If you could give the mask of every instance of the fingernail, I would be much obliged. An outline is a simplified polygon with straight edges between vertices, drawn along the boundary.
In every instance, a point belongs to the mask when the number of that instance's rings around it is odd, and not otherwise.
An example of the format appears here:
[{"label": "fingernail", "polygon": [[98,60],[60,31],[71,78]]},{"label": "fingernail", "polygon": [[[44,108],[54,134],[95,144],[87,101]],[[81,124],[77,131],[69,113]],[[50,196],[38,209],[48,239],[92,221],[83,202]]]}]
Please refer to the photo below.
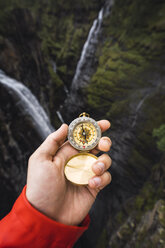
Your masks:
[{"label": "fingernail", "polygon": [[109,140],[105,139],[103,140],[104,144],[105,144],[109,146],[111,144]]},{"label": "fingernail", "polygon": [[105,169],[105,166],[103,162],[98,162],[94,165],[95,169],[99,170],[100,173],[103,173]]},{"label": "fingernail", "polygon": [[111,143],[110,142],[108,139],[103,139],[99,142],[101,142],[101,145],[106,146],[108,146],[109,147]]},{"label": "fingernail", "polygon": [[96,187],[99,187],[101,184],[101,179],[102,178],[97,177],[93,178],[93,181]]}]

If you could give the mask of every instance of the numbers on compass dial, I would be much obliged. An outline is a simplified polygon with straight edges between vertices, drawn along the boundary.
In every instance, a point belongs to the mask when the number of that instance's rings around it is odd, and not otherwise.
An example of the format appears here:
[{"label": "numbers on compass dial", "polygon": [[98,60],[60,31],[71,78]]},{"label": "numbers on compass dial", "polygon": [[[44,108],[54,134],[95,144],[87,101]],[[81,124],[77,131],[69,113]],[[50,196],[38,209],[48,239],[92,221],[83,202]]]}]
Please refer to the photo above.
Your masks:
[{"label": "numbers on compass dial", "polygon": [[96,140],[97,136],[97,132],[95,127],[92,123],[84,122],[86,123],[81,123],[77,125],[73,131],[73,138],[74,140],[80,148],[85,149],[92,146],[92,145]]},{"label": "numbers on compass dial", "polygon": [[94,119],[90,118],[88,114],[84,113],[83,113],[79,116],[80,117],[75,119],[70,123],[68,131],[68,140],[71,145],[76,149],[80,151],[89,151],[93,149],[98,143],[101,137],[101,130],[98,124]]}]

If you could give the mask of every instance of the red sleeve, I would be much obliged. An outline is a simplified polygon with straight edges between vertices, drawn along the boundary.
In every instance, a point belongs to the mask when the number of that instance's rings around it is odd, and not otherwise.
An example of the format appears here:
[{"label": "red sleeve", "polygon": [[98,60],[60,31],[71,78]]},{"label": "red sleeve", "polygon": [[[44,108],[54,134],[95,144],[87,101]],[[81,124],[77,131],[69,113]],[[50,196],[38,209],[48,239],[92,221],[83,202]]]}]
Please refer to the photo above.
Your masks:
[{"label": "red sleeve", "polygon": [[20,248],[33,248],[31,247],[40,248],[68,248],[72,247],[77,240],[89,226],[89,216],[86,217],[80,226],[71,226],[62,224],[55,221],[49,218],[34,208],[28,201],[25,195],[26,187],[24,187],[23,191],[16,201],[10,213],[4,218],[0,222],[0,248],[11,248],[15,247]]}]

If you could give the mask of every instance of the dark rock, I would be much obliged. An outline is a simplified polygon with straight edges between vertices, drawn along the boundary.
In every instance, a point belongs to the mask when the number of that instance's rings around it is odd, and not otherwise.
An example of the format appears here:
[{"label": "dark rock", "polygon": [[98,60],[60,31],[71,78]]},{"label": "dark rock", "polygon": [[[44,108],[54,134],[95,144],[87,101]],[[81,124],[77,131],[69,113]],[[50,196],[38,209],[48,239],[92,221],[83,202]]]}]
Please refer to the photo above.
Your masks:
[{"label": "dark rock", "polygon": [[[11,205],[21,191],[26,182],[26,176],[28,160],[29,157],[33,152],[53,129],[49,123],[49,119],[43,111],[42,107],[39,104],[35,98],[27,88],[20,83],[11,79],[0,72],[0,107],[0,131],[1,135],[0,140],[0,164],[1,162],[0,171],[0,178],[2,187],[0,192],[1,202],[1,217],[8,212],[11,207]],[[37,118],[37,111],[39,115]]]}]

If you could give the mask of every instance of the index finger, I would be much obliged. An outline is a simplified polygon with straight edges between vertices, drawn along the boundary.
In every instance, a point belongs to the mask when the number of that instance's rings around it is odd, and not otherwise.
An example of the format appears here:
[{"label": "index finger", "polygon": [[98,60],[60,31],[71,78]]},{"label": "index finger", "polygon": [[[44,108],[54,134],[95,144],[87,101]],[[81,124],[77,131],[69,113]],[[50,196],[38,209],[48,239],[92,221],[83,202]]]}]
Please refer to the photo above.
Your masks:
[{"label": "index finger", "polygon": [[[102,120],[98,121],[98,123],[100,127],[102,132],[104,132],[109,129],[111,125],[109,121],[107,120]],[[95,155],[99,153],[100,151],[99,147],[100,148],[99,144],[101,143],[99,143],[95,148],[91,150],[91,153],[95,154]],[[102,141],[104,137],[98,141],[101,142]],[[106,151],[104,150],[102,150],[101,148],[102,151]],[[107,139],[109,139],[108,136]],[[111,140],[110,142],[112,143]]]},{"label": "index finger", "polygon": [[107,120],[101,120],[97,122],[100,127],[102,132],[104,132],[109,129],[111,125],[109,121]]}]

